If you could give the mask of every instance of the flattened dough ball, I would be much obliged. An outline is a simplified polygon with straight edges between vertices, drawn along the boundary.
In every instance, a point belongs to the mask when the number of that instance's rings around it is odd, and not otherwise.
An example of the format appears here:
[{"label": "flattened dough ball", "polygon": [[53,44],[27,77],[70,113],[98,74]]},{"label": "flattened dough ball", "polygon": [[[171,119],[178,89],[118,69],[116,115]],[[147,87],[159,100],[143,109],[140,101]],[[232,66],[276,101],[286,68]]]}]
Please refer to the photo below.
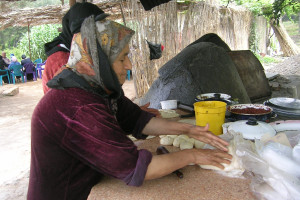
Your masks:
[{"label": "flattened dough ball", "polygon": [[169,136],[164,136],[166,137],[162,137],[160,140],[160,144],[163,145],[172,145],[174,140],[175,139]]}]

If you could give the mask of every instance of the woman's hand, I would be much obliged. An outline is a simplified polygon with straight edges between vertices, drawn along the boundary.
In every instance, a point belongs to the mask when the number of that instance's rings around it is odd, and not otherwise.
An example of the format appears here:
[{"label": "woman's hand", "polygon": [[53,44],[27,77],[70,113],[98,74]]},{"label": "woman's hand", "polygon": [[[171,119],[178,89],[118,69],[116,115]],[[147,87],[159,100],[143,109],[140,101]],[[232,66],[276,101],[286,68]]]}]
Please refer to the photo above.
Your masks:
[{"label": "woman's hand", "polygon": [[147,108],[150,106],[150,102],[148,102],[148,103],[142,106],[140,106],[141,109],[148,112],[157,115],[155,116],[160,118],[161,116],[160,112],[156,109],[151,108]]},{"label": "woman's hand", "polygon": [[224,167],[221,163],[231,164],[232,155],[231,155],[223,151],[216,149],[213,150],[209,149],[189,149],[185,150],[179,151],[173,153],[158,155],[153,156],[146,173],[145,180],[155,179],[166,175],[171,173],[176,170],[184,167],[192,163],[196,164],[205,165],[212,165],[224,169]]},{"label": "woman's hand", "polygon": [[211,165],[224,169],[224,167],[221,163],[229,164],[231,163],[232,155],[229,154],[223,151],[216,149],[193,149],[193,153],[192,151],[195,160],[194,162],[195,164],[206,165]]},{"label": "woman's hand", "polygon": [[196,126],[192,126],[189,130],[187,134],[188,136],[198,140],[215,147],[219,149],[224,151],[228,151],[228,149],[226,147],[230,144],[224,140],[215,135],[209,131],[208,132],[209,127],[208,123],[205,127]]}]

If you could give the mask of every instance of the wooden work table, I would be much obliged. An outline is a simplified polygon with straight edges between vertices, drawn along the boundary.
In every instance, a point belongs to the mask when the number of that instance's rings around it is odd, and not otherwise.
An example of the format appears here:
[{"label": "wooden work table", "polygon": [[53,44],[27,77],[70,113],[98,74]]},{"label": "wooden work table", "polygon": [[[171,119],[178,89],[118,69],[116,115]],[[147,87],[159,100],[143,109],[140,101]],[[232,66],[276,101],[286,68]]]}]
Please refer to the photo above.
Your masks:
[{"label": "wooden work table", "polygon": [[[250,179],[230,178],[219,174],[211,170],[205,170],[196,165],[192,166],[187,166],[180,170],[184,176],[181,180],[173,173],[161,178],[155,180],[145,181],[142,186],[138,187],[127,186],[124,182],[110,177],[105,177],[95,186],[93,188],[89,196],[88,200],[98,200],[102,199],[109,200],[182,200],[247,200],[257,199],[252,194],[250,190]],[[134,141],[140,149],[147,149],[155,155],[157,147],[160,147],[159,136],[151,139]],[[173,146],[164,146],[171,152],[177,151],[180,149]]]}]

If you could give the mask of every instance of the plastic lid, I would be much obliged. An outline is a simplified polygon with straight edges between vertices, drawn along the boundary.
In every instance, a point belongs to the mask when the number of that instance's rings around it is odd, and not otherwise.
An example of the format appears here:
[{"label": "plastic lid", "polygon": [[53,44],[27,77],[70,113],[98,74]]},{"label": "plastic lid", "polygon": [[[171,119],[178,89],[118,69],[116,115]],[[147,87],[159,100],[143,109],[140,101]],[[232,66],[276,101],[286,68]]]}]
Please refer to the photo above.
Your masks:
[{"label": "plastic lid", "polygon": [[247,120],[242,120],[234,122],[229,125],[228,130],[230,132],[241,133],[245,139],[252,139],[250,140],[257,139],[261,139],[262,136],[266,134],[270,134],[270,136],[272,136],[276,135],[276,131],[274,129],[271,125],[264,122],[258,121],[255,119],[251,118]]}]

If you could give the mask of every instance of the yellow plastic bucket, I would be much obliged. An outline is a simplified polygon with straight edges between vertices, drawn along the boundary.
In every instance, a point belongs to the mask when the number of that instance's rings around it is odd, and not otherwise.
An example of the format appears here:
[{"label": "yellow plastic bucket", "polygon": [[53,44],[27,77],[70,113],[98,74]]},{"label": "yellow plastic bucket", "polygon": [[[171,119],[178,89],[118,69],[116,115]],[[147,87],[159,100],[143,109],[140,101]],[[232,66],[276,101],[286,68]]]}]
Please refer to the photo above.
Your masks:
[{"label": "yellow plastic bucket", "polygon": [[220,135],[223,133],[222,129],[222,125],[225,121],[226,103],[219,101],[201,101],[203,102],[198,102],[194,103],[194,107],[196,119],[196,125],[199,126],[206,126],[206,124],[209,124],[209,131],[216,135]]}]

